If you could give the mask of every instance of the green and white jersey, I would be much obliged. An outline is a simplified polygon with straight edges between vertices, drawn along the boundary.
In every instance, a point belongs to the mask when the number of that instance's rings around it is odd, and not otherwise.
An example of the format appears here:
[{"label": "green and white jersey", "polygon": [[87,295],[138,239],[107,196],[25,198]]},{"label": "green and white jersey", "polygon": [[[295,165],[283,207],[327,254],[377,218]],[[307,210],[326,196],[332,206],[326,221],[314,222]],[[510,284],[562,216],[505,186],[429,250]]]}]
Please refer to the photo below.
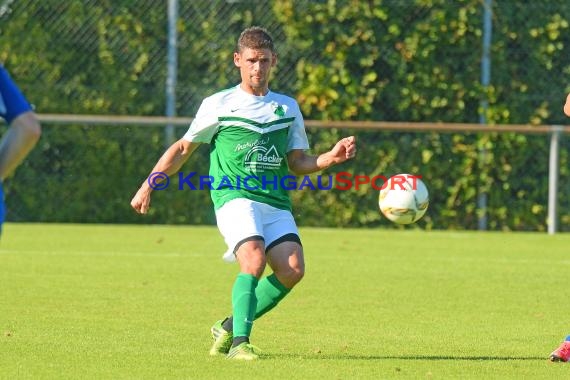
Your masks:
[{"label": "green and white jersey", "polygon": [[295,99],[287,96],[269,91],[265,96],[254,96],[242,90],[239,85],[230,89],[222,91],[204,99],[184,138],[189,141],[210,144],[210,164],[211,196],[216,210],[232,199],[243,198],[268,204],[280,209],[291,210],[291,203],[286,187],[282,182],[283,178],[289,175],[287,153],[292,150],[299,149],[305,150],[309,148],[302,115]]}]

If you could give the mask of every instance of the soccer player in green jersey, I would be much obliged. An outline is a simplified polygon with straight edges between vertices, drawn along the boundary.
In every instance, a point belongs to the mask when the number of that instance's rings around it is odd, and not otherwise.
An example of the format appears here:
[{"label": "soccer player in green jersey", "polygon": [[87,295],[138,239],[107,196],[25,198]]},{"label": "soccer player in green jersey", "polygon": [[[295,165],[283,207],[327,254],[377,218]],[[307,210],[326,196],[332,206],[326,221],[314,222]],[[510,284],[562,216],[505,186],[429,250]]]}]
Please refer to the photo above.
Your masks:
[{"label": "soccer player in green jersey", "polygon": [[[258,355],[249,340],[254,321],[275,307],[305,275],[303,249],[296,224],[291,212],[291,201],[282,180],[290,172],[299,175],[314,173],[352,158],[356,155],[356,144],[354,136],[343,138],[328,152],[311,156],[306,151],[309,147],[301,113],[297,102],[292,98],[269,90],[270,71],[277,64],[277,56],[272,38],[265,28],[251,27],[241,32],[234,55],[234,64],[240,70],[241,80],[239,85],[217,93],[204,99],[186,134],[171,146],[158,161],[151,173],[161,172],[169,175],[176,174],[200,144],[210,144],[210,157],[211,195],[216,213],[217,225],[228,247],[224,259],[238,262],[240,271],[235,280],[232,291],[232,315],[215,323],[211,330],[214,341],[210,355],[225,355],[228,359],[248,360],[258,359]],[[147,213],[153,188],[145,180],[130,203],[138,213]],[[266,264],[273,270],[270,275],[262,278]]]}]

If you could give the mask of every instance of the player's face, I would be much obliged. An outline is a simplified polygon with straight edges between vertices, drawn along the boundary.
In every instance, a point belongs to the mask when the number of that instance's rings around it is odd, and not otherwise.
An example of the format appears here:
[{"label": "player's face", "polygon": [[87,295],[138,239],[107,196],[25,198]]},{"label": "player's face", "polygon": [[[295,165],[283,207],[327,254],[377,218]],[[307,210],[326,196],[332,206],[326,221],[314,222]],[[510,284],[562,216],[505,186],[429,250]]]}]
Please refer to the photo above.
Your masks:
[{"label": "player's face", "polygon": [[234,63],[240,70],[242,84],[241,82],[242,89],[254,95],[260,96],[266,94],[268,90],[268,85],[271,69],[276,63],[277,59],[276,55],[269,49],[259,49],[261,50],[247,48],[239,53],[234,53]]}]

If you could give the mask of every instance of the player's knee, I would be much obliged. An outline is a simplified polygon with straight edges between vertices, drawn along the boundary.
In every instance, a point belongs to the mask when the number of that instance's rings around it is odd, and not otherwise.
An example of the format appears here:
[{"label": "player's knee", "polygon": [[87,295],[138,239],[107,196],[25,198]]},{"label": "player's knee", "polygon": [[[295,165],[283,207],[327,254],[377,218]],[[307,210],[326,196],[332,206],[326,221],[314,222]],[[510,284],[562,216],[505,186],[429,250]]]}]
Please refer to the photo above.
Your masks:
[{"label": "player's knee", "polygon": [[304,265],[299,265],[297,266],[292,266],[284,270],[281,270],[277,275],[278,279],[282,282],[284,286],[290,289],[300,282],[304,276],[305,272]]},{"label": "player's knee", "polygon": [[263,273],[265,269],[265,260],[246,260],[238,256],[238,260],[240,265],[240,272],[243,273],[250,274],[254,276],[259,279]]},{"label": "player's knee", "polygon": [[291,276],[291,281],[295,283],[293,284],[296,284],[300,282],[304,276],[305,272],[305,270],[304,265],[303,267],[295,268],[294,267]]},{"label": "player's knee", "polygon": [[240,247],[236,255],[240,266],[240,271],[243,273],[251,274],[258,278],[260,278],[264,271],[266,266],[266,257],[263,249],[259,249],[255,248],[249,250],[248,247]]}]

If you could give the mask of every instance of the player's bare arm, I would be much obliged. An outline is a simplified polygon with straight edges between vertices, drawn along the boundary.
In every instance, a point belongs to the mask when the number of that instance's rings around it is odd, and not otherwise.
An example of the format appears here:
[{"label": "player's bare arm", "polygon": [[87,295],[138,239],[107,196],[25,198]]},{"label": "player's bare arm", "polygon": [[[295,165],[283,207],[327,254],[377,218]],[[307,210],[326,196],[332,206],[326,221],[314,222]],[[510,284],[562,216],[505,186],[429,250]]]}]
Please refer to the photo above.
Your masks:
[{"label": "player's bare arm", "polygon": [[[200,144],[181,139],[180,139],[168,148],[151,171],[151,174],[159,172],[163,173],[169,176],[175,174],[183,165]],[[145,214],[148,212],[152,190],[153,190],[146,179],[145,180],[131,201],[131,205],[137,213]]]},{"label": "player's bare arm", "polygon": [[570,92],[567,96],[565,104],[563,109],[565,114],[570,117]]},{"label": "player's bare arm", "polygon": [[0,145],[0,180],[4,180],[8,176],[16,169],[37,143],[41,134],[41,127],[34,112],[29,111],[22,114],[13,120],[8,130],[4,136]]},{"label": "player's bare arm", "polygon": [[334,147],[328,152],[315,156],[306,154],[303,150],[292,150],[288,155],[288,162],[290,170],[297,175],[301,175],[310,174],[327,168],[333,165],[341,163],[353,158],[356,154],[356,140],[354,136],[350,136],[342,139],[336,143]]}]

